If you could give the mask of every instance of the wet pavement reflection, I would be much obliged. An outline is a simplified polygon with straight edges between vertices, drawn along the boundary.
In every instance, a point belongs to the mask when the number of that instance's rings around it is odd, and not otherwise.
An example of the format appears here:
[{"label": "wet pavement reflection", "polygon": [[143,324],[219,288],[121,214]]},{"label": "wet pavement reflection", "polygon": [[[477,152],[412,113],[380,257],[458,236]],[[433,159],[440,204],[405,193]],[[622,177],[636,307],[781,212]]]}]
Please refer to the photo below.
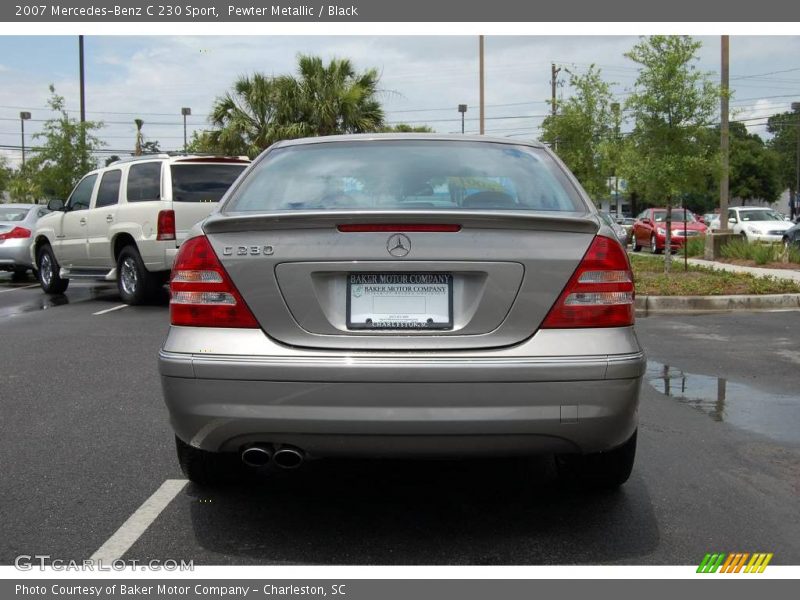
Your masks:
[{"label": "wet pavement reflection", "polygon": [[716,421],[723,421],[737,427],[763,435],[780,442],[800,443],[800,385],[797,394],[775,394],[762,391],[743,384],[716,377],[689,373],[677,368],[654,361],[648,361],[646,380],[656,391],[679,400],[707,414]]}]

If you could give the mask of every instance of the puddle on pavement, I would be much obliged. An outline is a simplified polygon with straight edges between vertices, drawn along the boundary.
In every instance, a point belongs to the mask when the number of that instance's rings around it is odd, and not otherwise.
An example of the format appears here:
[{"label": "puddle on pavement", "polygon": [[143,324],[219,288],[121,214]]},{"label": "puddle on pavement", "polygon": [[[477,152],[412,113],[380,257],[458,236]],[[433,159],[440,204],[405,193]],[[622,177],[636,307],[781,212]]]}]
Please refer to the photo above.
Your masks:
[{"label": "puddle on pavement", "polygon": [[648,361],[646,377],[649,384],[660,393],[677,399],[705,413],[716,421],[723,421],[737,427],[763,435],[780,442],[800,443],[800,392],[796,395],[780,395],[761,391],[746,385],[715,377],[688,373],[674,367],[653,361]]},{"label": "puddle on pavement", "polygon": [[41,293],[32,298],[28,298],[17,304],[0,307],[0,319],[48,309],[69,304],[84,302],[90,300],[118,300],[116,294],[116,288],[109,288],[108,286],[84,287],[73,286],[66,294],[52,296]]}]

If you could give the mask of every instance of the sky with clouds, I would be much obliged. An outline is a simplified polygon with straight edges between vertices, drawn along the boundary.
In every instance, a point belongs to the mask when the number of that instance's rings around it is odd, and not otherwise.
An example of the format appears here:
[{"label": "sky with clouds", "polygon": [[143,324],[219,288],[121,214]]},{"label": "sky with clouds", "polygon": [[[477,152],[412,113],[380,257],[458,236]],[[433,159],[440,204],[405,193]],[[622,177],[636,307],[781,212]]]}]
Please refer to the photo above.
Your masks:
[{"label": "sky with clouds", "polygon": [[[183,142],[181,107],[192,107],[187,130],[208,128],[206,117],[215,98],[224,93],[238,76],[258,71],[272,75],[293,72],[298,53],[350,58],[359,69],[377,68],[381,74],[381,96],[389,123],[427,124],[440,132],[460,132],[459,103],[469,104],[465,130],[477,132],[478,104],[478,40],[470,36],[86,36],[85,49],[87,118],[106,123],[99,135],[107,152],[121,154],[132,151],[135,129],[133,119],[143,118],[145,139],[159,141],[163,150],[179,149]],[[551,62],[568,70],[582,71],[594,62],[622,101],[633,86],[638,71],[624,55],[637,41],[637,37],[615,36],[548,37],[487,36],[485,45],[486,133],[499,136],[538,138],[539,126],[549,107]],[[78,36],[0,36],[0,149],[14,165],[20,159],[20,110],[30,111],[33,119],[26,123],[26,147],[36,143],[32,136],[52,114],[46,109],[49,83],[66,99],[67,109],[78,117]],[[791,101],[800,101],[800,36],[740,36],[731,38],[731,83],[734,118],[744,120],[752,131],[763,134],[767,115],[790,109]],[[698,66],[718,80],[719,36],[696,38],[703,43]],[[560,85],[559,94],[569,95],[569,86]]]}]

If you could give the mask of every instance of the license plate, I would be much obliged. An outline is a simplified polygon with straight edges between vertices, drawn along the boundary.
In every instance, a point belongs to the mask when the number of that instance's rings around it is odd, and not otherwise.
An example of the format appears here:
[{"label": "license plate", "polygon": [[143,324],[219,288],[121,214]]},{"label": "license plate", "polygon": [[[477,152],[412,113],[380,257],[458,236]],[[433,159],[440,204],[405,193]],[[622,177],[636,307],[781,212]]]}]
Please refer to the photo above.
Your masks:
[{"label": "license plate", "polygon": [[453,325],[452,314],[452,273],[396,273],[349,273],[347,283],[347,325],[349,329],[451,329]]}]

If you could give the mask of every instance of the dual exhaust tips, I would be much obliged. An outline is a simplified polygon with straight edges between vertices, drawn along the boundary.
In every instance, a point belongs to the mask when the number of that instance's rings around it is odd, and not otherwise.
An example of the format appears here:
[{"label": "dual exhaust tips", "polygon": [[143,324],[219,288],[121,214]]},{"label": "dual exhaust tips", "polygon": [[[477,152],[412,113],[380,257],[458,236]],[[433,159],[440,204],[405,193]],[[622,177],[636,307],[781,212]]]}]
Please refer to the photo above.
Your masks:
[{"label": "dual exhaust tips", "polygon": [[272,462],[277,466],[284,469],[295,469],[301,466],[305,459],[304,453],[299,449],[289,446],[282,446],[275,450],[271,447],[266,445],[254,445],[246,448],[241,452],[241,460],[245,465],[256,468],[265,466]]}]

